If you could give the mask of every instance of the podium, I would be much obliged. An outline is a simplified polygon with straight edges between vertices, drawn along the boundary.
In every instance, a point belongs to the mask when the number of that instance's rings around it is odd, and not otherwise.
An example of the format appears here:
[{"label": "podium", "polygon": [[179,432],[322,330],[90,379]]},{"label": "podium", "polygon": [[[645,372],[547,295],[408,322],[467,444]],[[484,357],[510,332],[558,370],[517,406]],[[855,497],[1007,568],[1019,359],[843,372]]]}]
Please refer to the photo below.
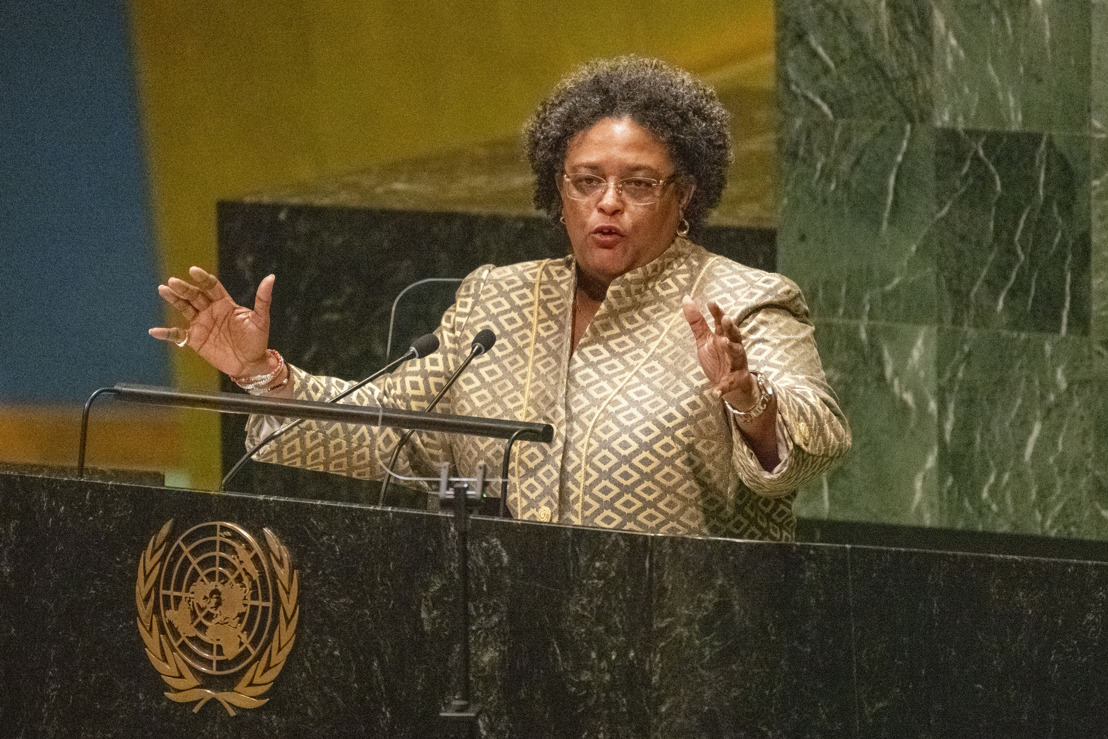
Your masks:
[{"label": "podium", "polygon": [[[571,736],[1079,736],[1103,726],[1108,714],[1108,563],[823,544],[782,544],[662,536],[475,517],[469,523],[474,698],[481,703],[481,735],[498,737]],[[0,481],[0,721],[5,734],[36,736],[438,736],[438,714],[449,691],[456,586],[451,519],[444,514],[241,494],[215,494],[99,481],[3,474]],[[168,698],[186,691],[169,685],[147,655],[150,626],[143,626],[140,566],[169,568],[175,542],[189,531],[217,523],[248,531],[268,557],[276,551],[264,530],[286,551],[289,568],[274,590],[276,608],[288,608],[290,573],[297,579],[291,645],[269,683],[257,675],[252,690],[267,684],[254,707]],[[190,670],[206,689],[234,693],[240,677],[218,689],[195,667]],[[161,556],[151,546],[170,521]]]}]

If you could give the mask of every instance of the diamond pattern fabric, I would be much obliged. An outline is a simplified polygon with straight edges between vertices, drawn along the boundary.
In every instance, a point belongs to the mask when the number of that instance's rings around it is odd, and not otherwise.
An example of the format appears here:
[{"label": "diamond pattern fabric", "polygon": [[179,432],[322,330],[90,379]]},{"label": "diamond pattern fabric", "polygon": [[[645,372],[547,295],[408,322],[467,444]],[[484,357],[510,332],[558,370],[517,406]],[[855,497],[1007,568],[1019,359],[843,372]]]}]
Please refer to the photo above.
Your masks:
[{"label": "diamond pattern fabric", "polygon": [[[783,541],[791,540],[795,527],[792,504],[798,485],[827,471],[850,447],[850,430],[824,378],[803,296],[789,279],[734,263],[679,237],[661,257],[616,279],[571,356],[572,301],[576,268],[571,257],[478,269],[466,278],[438,330],[441,349],[342,401],[422,410],[468,353],[471,340],[480,329],[491,328],[499,338],[490,353],[476,359],[438,406],[445,413],[548,423],[556,429],[552,444],[519,443],[514,447],[508,485],[508,506],[515,518],[673,534],[722,536]],[[786,456],[773,474],[765,472],[732,423],[697,363],[694,340],[681,312],[681,299],[691,294],[704,311],[712,299],[739,323],[752,368],[762,372],[778,393],[778,433]],[[331,423],[305,422],[258,453],[260,460],[367,478],[379,478],[400,434],[395,431]],[[450,462],[453,474],[471,477],[480,461],[499,472],[504,448],[500,440],[418,433],[405,446],[397,472],[437,480],[439,459]],[[292,369],[297,398],[325,401],[350,385],[345,381]],[[248,445],[260,436],[261,419],[250,419]],[[488,492],[499,495],[498,481]]]}]

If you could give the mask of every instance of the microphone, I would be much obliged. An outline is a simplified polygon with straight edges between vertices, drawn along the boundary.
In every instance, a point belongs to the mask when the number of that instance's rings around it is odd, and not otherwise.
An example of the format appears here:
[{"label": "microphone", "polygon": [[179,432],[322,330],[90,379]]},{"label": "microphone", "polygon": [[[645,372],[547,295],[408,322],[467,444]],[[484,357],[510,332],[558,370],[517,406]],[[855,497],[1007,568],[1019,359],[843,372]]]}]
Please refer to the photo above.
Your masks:
[{"label": "microphone", "polygon": [[478,356],[491,350],[496,340],[494,332],[486,328],[478,332],[471,343],[472,358]]},{"label": "microphone", "polygon": [[[381,369],[325,402],[335,403],[383,375],[391,371],[401,364],[411,359],[422,358],[436,351],[439,346],[439,339],[435,334],[429,333],[421,336],[414,341],[406,353]],[[223,478],[218,491],[223,493],[229,481],[245,463],[251,459],[256,452],[282,434],[306,420],[302,418],[286,424],[267,435],[258,443],[249,449],[245,455],[241,457]]]},{"label": "microphone", "polygon": [[[478,332],[471,343],[470,353],[448,379],[443,387],[430,402],[423,412],[427,412],[433,409],[474,358],[491,350],[496,340],[494,332],[486,328]],[[386,494],[394,474],[392,471],[396,464],[401,449],[415,431],[409,428],[401,437],[397,444],[386,468],[379,496],[378,505],[383,507]]]},{"label": "microphone", "polygon": [[427,333],[414,340],[405,356],[410,353],[414,359],[422,358],[434,352],[438,349],[440,343],[438,337],[433,333]]}]

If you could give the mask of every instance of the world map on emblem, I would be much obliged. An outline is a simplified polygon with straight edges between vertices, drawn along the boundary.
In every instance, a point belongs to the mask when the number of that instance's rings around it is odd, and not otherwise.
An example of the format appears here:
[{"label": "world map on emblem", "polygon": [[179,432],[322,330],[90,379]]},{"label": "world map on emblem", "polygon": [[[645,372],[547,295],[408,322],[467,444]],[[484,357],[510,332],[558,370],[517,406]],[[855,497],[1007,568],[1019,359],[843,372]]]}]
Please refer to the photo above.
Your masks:
[{"label": "world map on emblem", "polygon": [[159,600],[162,627],[174,650],[197,670],[214,675],[233,673],[254,659],[267,643],[274,620],[273,590],[269,571],[264,554],[252,537],[240,527],[226,523],[205,523],[192,528],[183,534],[168,553],[161,578]]}]

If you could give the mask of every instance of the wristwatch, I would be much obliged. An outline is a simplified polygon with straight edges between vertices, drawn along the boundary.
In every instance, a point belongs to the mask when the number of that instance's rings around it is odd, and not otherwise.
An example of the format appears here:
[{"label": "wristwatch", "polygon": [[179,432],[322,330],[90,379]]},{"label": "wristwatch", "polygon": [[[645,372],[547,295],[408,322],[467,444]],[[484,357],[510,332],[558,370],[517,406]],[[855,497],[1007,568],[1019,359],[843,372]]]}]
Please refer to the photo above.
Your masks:
[{"label": "wristwatch", "polygon": [[736,409],[724,398],[724,403],[729,412],[733,415],[740,424],[750,423],[760,416],[768,406],[774,395],[773,389],[760,372],[750,371],[756,380],[759,391],[759,398],[752,408],[744,411]]}]

